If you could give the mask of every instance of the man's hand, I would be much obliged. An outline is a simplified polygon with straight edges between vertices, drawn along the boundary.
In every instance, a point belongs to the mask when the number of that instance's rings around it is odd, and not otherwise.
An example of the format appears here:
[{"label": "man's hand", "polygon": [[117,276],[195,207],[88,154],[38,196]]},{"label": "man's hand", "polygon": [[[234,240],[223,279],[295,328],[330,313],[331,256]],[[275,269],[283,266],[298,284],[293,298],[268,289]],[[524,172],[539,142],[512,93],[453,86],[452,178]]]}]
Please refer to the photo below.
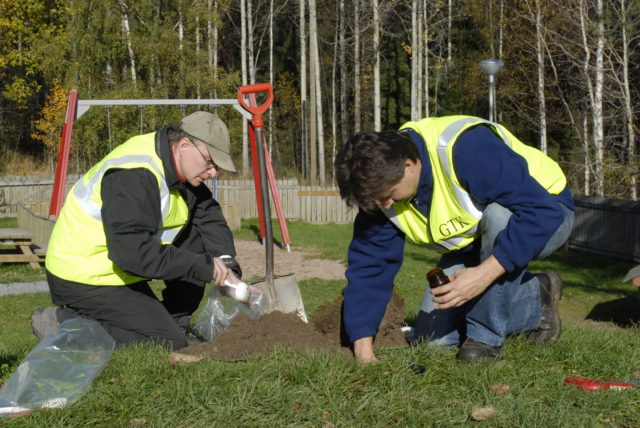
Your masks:
[{"label": "man's hand", "polygon": [[433,301],[439,304],[438,309],[447,309],[455,307],[459,307],[482,293],[500,276],[505,273],[505,270],[495,257],[492,255],[478,266],[459,270],[450,275],[450,283],[430,290],[434,296]]},{"label": "man's hand", "polygon": [[364,364],[369,363],[377,362],[378,360],[373,351],[373,336],[358,339],[353,342],[354,354],[357,361]]},{"label": "man's hand", "polygon": [[231,269],[227,268],[223,260],[218,257],[213,257],[213,276],[212,280],[215,284],[223,286],[225,280],[229,280],[233,285],[241,281],[236,277],[234,273]]}]

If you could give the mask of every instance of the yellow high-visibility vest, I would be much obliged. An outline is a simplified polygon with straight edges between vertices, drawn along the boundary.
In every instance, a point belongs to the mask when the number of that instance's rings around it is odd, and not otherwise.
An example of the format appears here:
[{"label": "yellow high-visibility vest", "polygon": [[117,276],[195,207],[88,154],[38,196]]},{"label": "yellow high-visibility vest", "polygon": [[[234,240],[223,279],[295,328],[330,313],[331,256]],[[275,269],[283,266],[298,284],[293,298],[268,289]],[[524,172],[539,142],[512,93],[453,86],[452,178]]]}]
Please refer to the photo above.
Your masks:
[{"label": "yellow high-visibility vest", "polygon": [[72,187],[53,229],[48,246],[45,262],[46,268],[53,274],[63,279],[90,285],[125,285],[147,279],[128,274],[113,263],[108,257],[108,252],[101,214],[101,187],[102,179],[107,171],[112,168],[126,169],[144,168],[152,172],[156,178],[160,193],[162,221],[154,238],[164,244],[171,244],[187,221],[189,216],[187,204],[177,189],[170,190],[166,183],[162,161],[155,151],[155,132],[134,137],[120,145],[94,166]]},{"label": "yellow high-visibility vest", "polygon": [[388,218],[402,230],[411,241],[445,252],[463,248],[471,243],[478,235],[477,227],[484,208],[474,201],[460,183],[453,167],[453,148],[459,136],[467,129],[482,124],[488,125],[508,146],[526,160],[530,175],[540,183],[550,194],[558,195],[566,186],[566,178],[558,164],[539,150],[522,143],[505,128],[498,124],[474,117],[466,116],[449,116],[438,118],[428,118],[415,122],[407,122],[399,129],[413,129],[423,137],[433,172],[434,181],[428,219],[408,201],[395,202],[390,209],[382,209]]}]

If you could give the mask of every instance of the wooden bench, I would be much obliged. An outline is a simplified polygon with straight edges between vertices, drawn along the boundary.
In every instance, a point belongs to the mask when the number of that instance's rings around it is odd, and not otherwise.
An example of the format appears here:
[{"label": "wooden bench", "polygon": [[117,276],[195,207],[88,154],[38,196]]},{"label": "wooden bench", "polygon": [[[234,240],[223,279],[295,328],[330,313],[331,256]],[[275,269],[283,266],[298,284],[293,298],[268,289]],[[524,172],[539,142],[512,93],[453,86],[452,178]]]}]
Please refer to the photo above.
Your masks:
[{"label": "wooden bench", "polygon": [[0,228],[0,245],[14,247],[7,249],[0,249],[0,263],[14,262],[15,263],[29,263],[32,268],[40,268],[40,263],[43,259],[42,255],[34,254],[31,248],[33,244],[31,234],[26,230],[18,228]]}]

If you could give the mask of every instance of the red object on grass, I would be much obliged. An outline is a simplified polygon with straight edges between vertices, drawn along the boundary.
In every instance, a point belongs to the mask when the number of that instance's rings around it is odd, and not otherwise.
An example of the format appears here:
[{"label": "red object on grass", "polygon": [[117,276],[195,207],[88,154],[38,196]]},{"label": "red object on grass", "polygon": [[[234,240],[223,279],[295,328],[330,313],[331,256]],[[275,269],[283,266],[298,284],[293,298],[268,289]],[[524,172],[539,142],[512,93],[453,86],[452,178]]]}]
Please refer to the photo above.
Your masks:
[{"label": "red object on grass", "polygon": [[597,380],[575,377],[569,377],[564,380],[564,384],[577,386],[576,388],[592,392],[598,390],[619,390],[640,387],[640,385],[633,381],[627,381],[611,379],[605,379]]}]

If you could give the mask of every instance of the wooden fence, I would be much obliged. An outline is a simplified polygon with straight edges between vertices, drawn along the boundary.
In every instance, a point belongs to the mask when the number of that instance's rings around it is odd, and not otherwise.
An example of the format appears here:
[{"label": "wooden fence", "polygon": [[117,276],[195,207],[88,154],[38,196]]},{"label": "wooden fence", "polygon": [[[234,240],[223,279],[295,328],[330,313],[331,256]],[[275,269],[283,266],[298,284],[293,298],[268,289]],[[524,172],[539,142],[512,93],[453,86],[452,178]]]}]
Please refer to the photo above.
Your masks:
[{"label": "wooden fence", "polygon": [[[329,187],[299,185],[297,179],[285,179],[277,181],[278,190],[284,215],[287,220],[300,220],[316,224],[333,223],[348,223],[354,220],[357,210],[346,206],[339,196],[337,188]],[[50,200],[53,183],[53,177],[0,177],[0,213],[15,216],[18,210],[18,202],[46,202]],[[224,208],[234,208],[225,211],[237,216],[242,219],[258,217],[258,213],[253,180],[217,180],[213,189],[217,199]],[[67,191],[79,177],[80,176],[69,176]],[[271,212],[274,219],[277,215],[272,197]]]},{"label": "wooden fence", "polygon": [[[348,208],[340,198],[337,188],[329,187],[299,185],[297,179],[285,179],[277,181],[278,190],[285,219],[294,220],[300,220],[315,224],[336,223],[351,223],[355,217],[356,209]],[[255,186],[253,180],[219,180],[214,191],[217,200],[222,204],[233,204],[237,206],[241,218],[257,218],[258,214],[255,192]],[[271,212],[275,219],[276,213],[273,198],[271,198]]]}]

